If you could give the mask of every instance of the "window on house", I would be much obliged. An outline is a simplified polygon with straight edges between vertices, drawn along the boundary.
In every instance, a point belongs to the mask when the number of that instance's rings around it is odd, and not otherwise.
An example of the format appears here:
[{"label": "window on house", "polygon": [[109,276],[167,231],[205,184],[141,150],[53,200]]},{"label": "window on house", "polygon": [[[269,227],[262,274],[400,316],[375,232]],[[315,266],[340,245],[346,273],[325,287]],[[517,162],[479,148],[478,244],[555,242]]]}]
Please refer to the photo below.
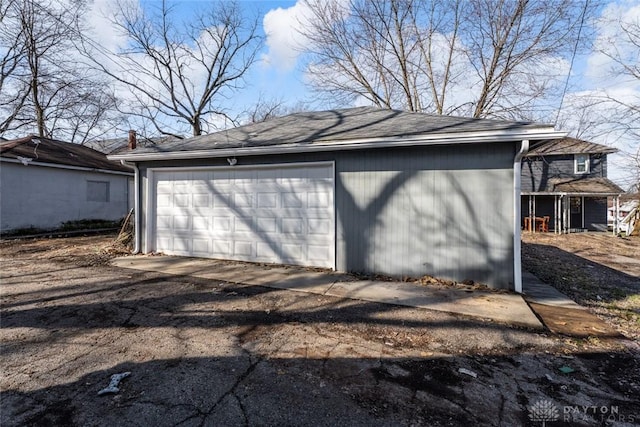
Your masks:
[{"label": "window on house", "polygon": [[94,202],[109,202],[109,181],[87,181],[87,201]]},{"label": "window on house", "polygon": [[589,154],[576,154],[574,157],[574,165],[576,174],[582,174],[589,173],[590,164],[589,159]]}]

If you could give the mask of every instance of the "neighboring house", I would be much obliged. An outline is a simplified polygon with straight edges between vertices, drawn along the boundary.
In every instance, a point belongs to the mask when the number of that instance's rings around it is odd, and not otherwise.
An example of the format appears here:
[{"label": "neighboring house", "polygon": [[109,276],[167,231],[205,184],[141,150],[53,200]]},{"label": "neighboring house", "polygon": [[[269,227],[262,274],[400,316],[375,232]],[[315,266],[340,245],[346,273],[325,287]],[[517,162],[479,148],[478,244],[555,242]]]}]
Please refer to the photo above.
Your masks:
[{"label": "neighboring house", "polygon": [[428,274],[457,281],[471,279],[495,287],[521,291],[519,189],[520,156],[531,142],[565,136],[548,125],[451,117],[362,107],[333,111],[298,113],[229,130],[113,155],[109,159],[134,162],[137,167],[136,251],[321,267],[344,271],[418,277]]},{"label": "neighboring house", "polygon": [[609,204],[608,213],[608,220],[609,228],[613,230],[616,233],[623,232],[628,235],[632,232],[639,216],[638,211],[640,204],[640,194],[625,194],[620,197],[619,203],[613,201]]},{"label": "neighboring house", "polygon": [[568,137],[559,140],[533,145],[522,161],[522,184],[522,225],[525,229],[529,222],[535,231],[540,231],[540,223],[534,219],[548,217],[548,230],[558,232],[585,231],[607,231],[607,197],[617,198],[624,191],[607,178],[607,155],[618,150],[603,145]]},{"label": "neighboring house", "polygon": [[81,145],[32,136],[19,139],[0,142],[0,230],[4,231],[13,229],[33,227],[40,228],[54,228],[67,221],[91,219],[118,220],[128,213],[128,183],[134,172],[118,162],[109,161],[104,154]]}]

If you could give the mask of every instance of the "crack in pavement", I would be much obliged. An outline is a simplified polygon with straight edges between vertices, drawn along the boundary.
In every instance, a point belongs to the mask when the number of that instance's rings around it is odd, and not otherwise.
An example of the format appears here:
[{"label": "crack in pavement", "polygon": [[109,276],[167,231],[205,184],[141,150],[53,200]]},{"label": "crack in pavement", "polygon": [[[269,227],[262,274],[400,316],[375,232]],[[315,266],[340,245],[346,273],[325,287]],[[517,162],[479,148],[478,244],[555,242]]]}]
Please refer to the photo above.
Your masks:
[{"label": "crack in pavement", "polygon": [[[218,399],[206,413],[201,422],[199,426],[205,426],[208,417],[212,415],[212,414],[220,403],[228,396],[233,395],[238,399],[235,395],[235,391],[240,384],[242,382],[247,378],[264,359],[258,356],[256,361],[250,363],[246,370],[239,375],[234,383],[226,392],[221,395]],[[247,353],[250,361],[252,355],[243,349]]]}]

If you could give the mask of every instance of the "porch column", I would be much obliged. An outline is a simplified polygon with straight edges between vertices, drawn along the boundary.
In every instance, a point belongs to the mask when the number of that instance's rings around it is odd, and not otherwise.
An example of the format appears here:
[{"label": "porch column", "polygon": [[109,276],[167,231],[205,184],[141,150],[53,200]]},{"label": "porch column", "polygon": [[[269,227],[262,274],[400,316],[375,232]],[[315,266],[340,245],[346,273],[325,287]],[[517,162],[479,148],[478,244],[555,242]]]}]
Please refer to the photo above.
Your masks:
[{"label": "porch column", "polygon": [[559,205],[560,201],[557,194],[553,194],[553,234],[558,234],[560,231],[560,209],[558,205]]},{"label": "porch column", "polygon": [[537,196],[533,195],[533,211],[531,221],[530,223],[533,231],[535,234],[536,228],[535,224],[536,225],[535,221],[536,215],[536,197]]},{"label": "porch column", "polygon": [[613,208],[614,206],[613,213],[613,235],[616,236],[618,235],[620,226],[619,222],[620,208],[620,196],[613,196]]},{"label": "porch column", "polygon": [[580,227],[584,230],[586,228],[585,225],[585,213],[584,215],[585,209],[585,198],[583,195],[581,198],[581,213],[582,227]]},{"label": "porch column", "polygon": [[572,224],[571,223],[571,196],[567,196],[567,205],[566,209],[567,221],[567,234],[569,234],[571,229]]},{"label": "porch column", "polygon": [[530,193],[529,198],[529,207],[528,211],[529,221],[529,226],[527,230],[529,232],[533,231],[532,230],[533,213],[533,197]]}]

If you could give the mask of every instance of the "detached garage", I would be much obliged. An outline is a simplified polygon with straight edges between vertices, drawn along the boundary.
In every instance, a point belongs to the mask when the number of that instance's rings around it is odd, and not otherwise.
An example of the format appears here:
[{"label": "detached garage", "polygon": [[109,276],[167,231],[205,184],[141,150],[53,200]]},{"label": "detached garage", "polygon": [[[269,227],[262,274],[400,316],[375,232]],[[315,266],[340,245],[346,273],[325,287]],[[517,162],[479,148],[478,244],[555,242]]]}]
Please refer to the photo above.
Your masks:
[{"label": "detached garage", "polygon": [[470,279],[498,288],[520,290],[519,161],[531,145],[565,136],[548,125],[450,117],[364,107],[320,112],[299,113],[259,123],[110,156],[136,169],[136,251],[330,268],[343,271],[417,277],[428,275],[460,281]]}]

